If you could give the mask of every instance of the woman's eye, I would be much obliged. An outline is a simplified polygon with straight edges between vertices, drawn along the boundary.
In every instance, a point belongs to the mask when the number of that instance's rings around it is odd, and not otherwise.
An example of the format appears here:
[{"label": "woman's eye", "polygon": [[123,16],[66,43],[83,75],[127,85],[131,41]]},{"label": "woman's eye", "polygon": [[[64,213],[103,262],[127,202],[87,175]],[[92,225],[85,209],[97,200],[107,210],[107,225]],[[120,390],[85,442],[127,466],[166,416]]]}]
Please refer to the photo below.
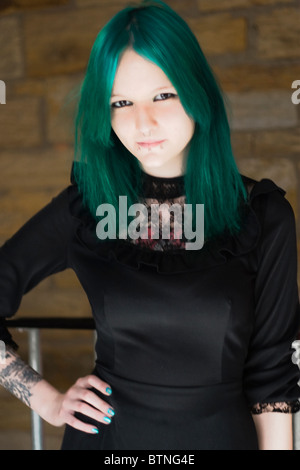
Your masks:
[{"label": "woman's eye", "polygon": [[116,108],[121,108],[127,106],[129,104],[130,106],[130,102],[126,100],[122,100],[111,104],[111,107]]},{"label": "woman's eye", "polygon": [[[133,105],[131,104],[133,103],[127,100],[121,100],[113,103],[111,103],[111,107],[114,108],[122,108]],[[158,95],[157,95],[154,100],[157,101],[162,101],[166,100],[170,98],[176,97],[176,95],[172,93],[162,93]]]},{"label": "woman's eye", "polygon": [[[172,93],[162,93],[156,96],[156,100],[161,101],[165,100],[169,98],[175,97],[176,95]],[[161,97],[161,99],[157,99],[157,97]]]}]

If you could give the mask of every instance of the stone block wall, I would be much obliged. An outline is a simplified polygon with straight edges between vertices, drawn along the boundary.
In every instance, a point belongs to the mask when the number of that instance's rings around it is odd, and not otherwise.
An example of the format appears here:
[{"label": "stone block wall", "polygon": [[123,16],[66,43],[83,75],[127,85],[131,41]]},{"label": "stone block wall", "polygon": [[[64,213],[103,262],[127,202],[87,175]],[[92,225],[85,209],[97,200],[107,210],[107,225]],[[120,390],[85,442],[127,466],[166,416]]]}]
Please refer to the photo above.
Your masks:
[{"label": "stone block wall", "polygon": [[[74,96],[82,79],[92,45],[99,30],[115,13],[129,4],[128,0],[0,0],[0,79],[6,83],[6,104],[0,105],[0,245],[32,215],[68,184],[73,151],[73,122],[75,105]],[[300,0],[166,0],[168,4],[184,17],[195,33],[227,96],[234,152],[241,173],[257,179],[270,178],[287,191],[287,198],[291,203],[295,212],[299,239],[300,123],[300,105],[292,104],[292,83],[300,78]],[[67,271],[43,281],[36,289],[25,296],[18,316],[90,316],[90,306],[73,273]],[[81,373],[89,372],[92,359],[91,336],[74,334],[61,332],[55,336],[56,348],[53,352],[53,336],[44,332],[45,368],[52,380],[64,385]],[[66,351],[64,362],[57,351],[73,350],[70,357]],[[23,335],[16,333],[25,352],[26,342]],[[27,420],[20,431],[29,430]],[[0,448],[6,448],[0,436]],[[71,366],[74,362],[78,366],[75,371]],[[63,361],[66,365],[62,374],[61,369]]]}]

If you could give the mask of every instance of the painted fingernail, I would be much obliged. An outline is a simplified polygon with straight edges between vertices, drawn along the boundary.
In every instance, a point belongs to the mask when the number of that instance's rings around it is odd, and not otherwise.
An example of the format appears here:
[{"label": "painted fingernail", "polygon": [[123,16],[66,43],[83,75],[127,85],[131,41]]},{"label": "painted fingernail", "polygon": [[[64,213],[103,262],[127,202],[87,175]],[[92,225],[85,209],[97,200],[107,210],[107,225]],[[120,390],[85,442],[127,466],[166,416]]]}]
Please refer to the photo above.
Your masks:
[{"label": "painted fingernail", "polygon": [[106,390],[107,393],[109,394],[113,393],[112,392],[111,388],[107,387]]},{"label": "painted fingernail", "polygon": [[116,415],[115,414],[114,410],[110,408],[107,410],[107,413],[111,415],[112,416]]},{"label": "painted fingernail", "polygon": [[109,417],[105,417],[103,418],[104,422],[109,423],[111,423],[111,419]]},{"label": "painted fingernail", "polygon": [[96,428],[92,428],[92,432],[96,434],[100,433],[98,432],[100,431]]}]

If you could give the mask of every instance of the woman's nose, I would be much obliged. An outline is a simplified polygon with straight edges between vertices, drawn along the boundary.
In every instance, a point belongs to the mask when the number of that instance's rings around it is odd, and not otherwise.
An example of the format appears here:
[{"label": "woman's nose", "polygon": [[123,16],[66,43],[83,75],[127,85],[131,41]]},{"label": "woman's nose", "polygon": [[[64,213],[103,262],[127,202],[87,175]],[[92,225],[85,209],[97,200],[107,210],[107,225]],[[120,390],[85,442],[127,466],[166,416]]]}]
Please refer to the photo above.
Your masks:
[{"label": "woman's nose", "polygon": [[148,108],[150,107],[140,107],[136,109],[135,119],[136,129],[142,133],[147,133],[153,130],[157,125],[157,121],[153,112],[154,111]]}]

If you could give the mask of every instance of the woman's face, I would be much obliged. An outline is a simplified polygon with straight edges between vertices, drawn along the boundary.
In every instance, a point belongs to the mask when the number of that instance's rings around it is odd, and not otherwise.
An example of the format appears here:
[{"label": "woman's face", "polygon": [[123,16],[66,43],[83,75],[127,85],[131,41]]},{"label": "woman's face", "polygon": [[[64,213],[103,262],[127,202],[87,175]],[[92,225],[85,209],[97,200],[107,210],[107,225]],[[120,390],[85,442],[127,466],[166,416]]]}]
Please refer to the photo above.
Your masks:
[{"label": "woman's face", "polygon": [[185,161],[188,149],[188,145],[193,135],[195,126],[194,121],[186,113],[179,99],[176,90],[163,71],[156,65],[140,56],[133,49],[127,49],[122,56],[117,70],[113,86],[111,100],[111,122],[113,130],[125,147],[138,159],[143,170],[153,176],[170,177],[181,175],[185,172]]}]

